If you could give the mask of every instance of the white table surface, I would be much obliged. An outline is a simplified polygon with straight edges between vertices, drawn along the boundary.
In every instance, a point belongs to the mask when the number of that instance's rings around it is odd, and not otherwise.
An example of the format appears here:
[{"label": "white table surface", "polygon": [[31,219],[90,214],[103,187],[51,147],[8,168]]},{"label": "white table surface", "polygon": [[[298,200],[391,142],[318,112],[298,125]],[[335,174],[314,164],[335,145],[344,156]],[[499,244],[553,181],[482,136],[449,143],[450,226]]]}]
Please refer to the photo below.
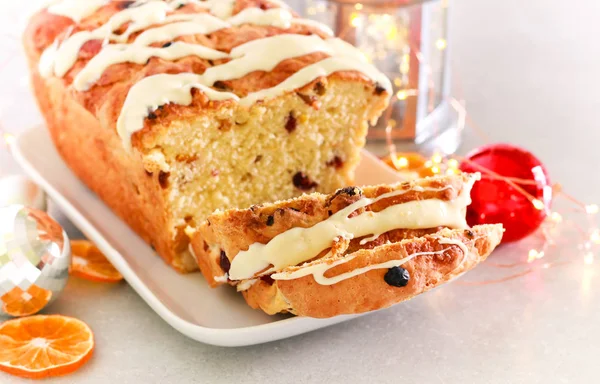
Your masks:
[{"label": "white table surface", "polygon": [[[46,381],[52,383],[311,383],[315,382],[444,383],[598,383],[598,359],[600,355],[600,286],[598,262],[587,266],[577,260],[567,266],[540,271],[502,284],[469,287],[454,283],[389,310],[298,337],[259,346],[234,349],[212,347],[189,340],[163,322],[125,283],[114,285],[90,283],[72,277],[64,294],[47,312],[73,315],[87,322],[96,333],[96,355],[82,370],[70,376]],[[462,77],[460,95],[466,100],[469,113],[494,141],[514,142],[533,150],[547,164],[551,177],[584,201],[600,201],[599,153],[600,138],[599,119],[600,49],[597,42],[600,35],[600,2],[593,0],[570,2],[562,0],[455,0],[452,19],[454,68]],[[13,134],[40,120],[29,93],[22,85],[26,80],[26,68],[14,34],[25,2],[1,0],[5,10],[0,15],[0,123]],[[5,151],[0,150],[0,173],[19,172]],[[492,262],[527,258],[506,248],[496,253]],[[578,257],[574,241],[556,251],[566,257]],[[463,151],[479,143],[471,133],[466,138]],[[17,379],[0,373],[0,383],[22,383]],[[476,279],[490,267],[483,265],[467,277]],[[74,233],[57,210],[52,211]]]}]

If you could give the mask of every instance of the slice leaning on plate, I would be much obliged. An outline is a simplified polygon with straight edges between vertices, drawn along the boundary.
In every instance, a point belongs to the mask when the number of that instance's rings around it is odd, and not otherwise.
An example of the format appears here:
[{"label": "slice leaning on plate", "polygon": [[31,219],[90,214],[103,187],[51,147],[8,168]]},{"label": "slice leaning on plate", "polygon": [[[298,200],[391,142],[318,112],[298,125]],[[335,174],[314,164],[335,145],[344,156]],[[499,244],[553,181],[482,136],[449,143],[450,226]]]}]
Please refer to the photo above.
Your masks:
[{"label": "slice leaning on plate", "polygon": [[195,231],[190,231],[193,250],[201,270],[212,287],[228,282],[241,291],[249,305],[271,314],[287,312],[303,316],[326,317],[381,309],[410,298],[451,280],[472,268],[487,257],[500,242],[503,231],[502,225],[488,225],[469,228],[465,222],[466,208],[470,203],[470,191],[479,174],[463,174],[428,178],[405,183],[364,187],[347,187],[329,195],[316,193],[289,200],[242,209],[215,212]]}]

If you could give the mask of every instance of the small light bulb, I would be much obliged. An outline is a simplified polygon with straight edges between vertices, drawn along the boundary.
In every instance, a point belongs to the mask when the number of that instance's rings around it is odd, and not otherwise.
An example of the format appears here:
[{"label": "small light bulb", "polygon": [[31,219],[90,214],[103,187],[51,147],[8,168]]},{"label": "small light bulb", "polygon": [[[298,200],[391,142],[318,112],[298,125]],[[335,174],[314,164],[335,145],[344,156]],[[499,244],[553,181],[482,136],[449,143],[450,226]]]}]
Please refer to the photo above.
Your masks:
[{"label": "small light bulb", "polygon": [[7,133],[3,134],[5,142],[10,146],[14,143],[16,139],[14,135]]},{"label": "small light bulb", "polygon": [[445,39],[441,39],[441,38],[437,40],[435,44],[436,44],[436,47],[440,50],[444,50],[447,46],[447,41]]},{"label": "small light bulb", "polygon": [[361,19],[359,14],[355,12],[354,12],[351,14],[350,21],[351,26],[356,27],[360,26],[361,24]]},{"label": "small light bulb", "polygon": [[590,240],[596,244],[600,244],[600,231],[597,229],[596,229],[591,233],[590,238]]},{"label": "small light bulb", "polygon": [[561,223],[562,221],[562,216],[557,212],[552,212],[551,216],[551,220],[555,222],[556,223]]},{"label": "small light bulb", "polygon": [[398,30],[396,26],[393,26],[387,30],[386,35],[387,40],[392,42],[396,40],[398,35]]},{"label": "small light bulb", "polygon": [[597,206],[599,205],[593,204],[585,206],[585,209],[588,214],[595,214],[599,212],[599,207]]},{"label": "small light bulb", "polygon": [[360,3],[356,3],[355,5],[355,9],[359,11],[363,9],[363,5]]},{"label": "small light bulb", "polygon": [[539,210],[543,210],[545,207],[543,202],[538,199],[533,199],[532,202],[533,206],[537,209]]},{"label": "small light bulb", "polygon": [[408,73],[410,69],[410,65],[408,61],[404,61],[400,64],[399,68],[400,72],[404,74]]},{"label": "small light bulb", "polygon": [[408,159],[405,157],[400,157],[398,160],[398,167],[403,168],[404,168],[408,167],[409,163]]},{"label": "small light bulb", "polygon": [[441,155],[438,153],[437,153],[433,155],[432,158],[433,163],[438,164],[440,164],[441,163],[443,159]]},{"label": "small light bulb", "polygon": [[528,257],[528,263],[530,263],[537,259],[538,254],[537,250],[533,249],[532,248],[529,252]]},{"label": "small light bulb", "polygon": [[450,168],[457,169],[459,165],[459,162],[455,159],[449,159],[447,163]]},{"label": "small light bulb", "polygon": [[584,262],[586,265],[590,265],[593,264],[594,260],[594,254],[591,252],[586,252],[584,255]]},{"label": "small light bulb", "polygon": [[399,92],[398,90],[396,97],[397,95],[398,100],[406,100],[406,99],[408,95],[406,91],[404,90],[400,90]]},{"label": "small light bulb", "polygon": [[394,81],[394,85],[398,87],[402,86],[403,83],[401,78],[395,78]]},{"label": "small light bulb", "polygon": [[432,166],[431,169],[432,173],[437,174],[440,172],[440,167],[436,165],[437,166]]}]

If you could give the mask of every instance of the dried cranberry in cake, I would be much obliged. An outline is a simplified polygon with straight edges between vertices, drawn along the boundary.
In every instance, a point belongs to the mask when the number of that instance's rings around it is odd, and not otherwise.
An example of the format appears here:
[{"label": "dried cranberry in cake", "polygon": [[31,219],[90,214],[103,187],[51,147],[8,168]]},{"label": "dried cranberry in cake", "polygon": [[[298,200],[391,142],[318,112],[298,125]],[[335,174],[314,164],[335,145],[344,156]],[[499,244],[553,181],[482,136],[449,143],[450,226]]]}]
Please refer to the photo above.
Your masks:
[{"label": "dried cranberry in cake", "polygon": [[330,160],[325,164],[328,166],[333,167],[336,169],[343,167],[344,163],[344,161],[338,156],[334,156],[334,158]]},{"label": "dried cranberry in cake", "polygon": [[267,219],[266,224],[268,226],[272,226],[274,223],[274,217],[273,215],[269,215]]},{"label": "dried cranberry in cake", "polygon": [[221,91],[228,91],[226,92],[232,91],[232,89],[228,84],[223,81],[216,81],[213,85],[214,88]]},{"label": "dried cranberry in cake", "polygon": [[315,86],[314,90],[317,95],[321,96],[325,94],[326,93],[326,89],[324,84],[320,81],[316,83]]},{"label": "dried cranberry in cake", "polygon": [[410,279],[410,275],[408,271],[401,267],[392,267],[387,272],[384,277],[385,282],[389,285],[397,287],[405,287],[408,283]]},{"label": "dried cranberry in cake", "polygon": [[289,114],[285,124],[285,128],[288,133],[291,133],[295,131],[297,127],[297,120],[294,116],[292,112],[289,113],[291,114]]},{"label": "dried cranberry in cake", "polygon": [[311,180],[307,175],[302,172],[297,172],[293,177],[293,183],[295,187],[301,190],[306,191],[316,188],[319,184]]},{"label": "dried cranberry in cake", "polygon": [[117,7],[122,10],[128,8],[136,2],[132,0],[130,1],[122,1],[117,3]]},{"label": "dried cranberry in cake", "polygon": [[274,281],[274,279],[269,275],[264,275],[260,277],[260,279],[269,285],[273,285]]},{"label": "dried cranberry in cake", "polygon": [[381,84],[376,84],[375,89],[375,93],[376,95],[380,95],[386,92],[386,88],[380,85]]},{"label": "dried cranberry in cake", "polygon": [[226,273],[228,273],[230,269],[231,265],[230,261],[227,256],[225,252],[222,249],[220,253],[219,264],[222,270]]},{"label": "dried cranberry in cake", "polygon": [[332,200],[336,197],[343,194],[349,196],[362,195],[362,191],[360,188],[353,186],[348,186],[350,187],[345,187],[340,189],[336,192],[332,198]]},{"label": "dried cranberry in cake", "polygon": [[172,42],[168,42],[164,44],[163,43],[162,48],[167,48],[172,45]]},{"label": "dried cranberry in cake", "polygon": [[158,176],[158,180],[161,187],[162,188],[164,189],[168,187],[169,183],[168,184],[168,179],[170,175],[170,173],[162,171],[160,171]]},{"label": "dried cranberry in cake", "polygon": [[299,93],[296,94],[303,100],[303,102],[309,106],[314,107],[317,101],[317,97],[315,96],[310,95],[306,95]]}]

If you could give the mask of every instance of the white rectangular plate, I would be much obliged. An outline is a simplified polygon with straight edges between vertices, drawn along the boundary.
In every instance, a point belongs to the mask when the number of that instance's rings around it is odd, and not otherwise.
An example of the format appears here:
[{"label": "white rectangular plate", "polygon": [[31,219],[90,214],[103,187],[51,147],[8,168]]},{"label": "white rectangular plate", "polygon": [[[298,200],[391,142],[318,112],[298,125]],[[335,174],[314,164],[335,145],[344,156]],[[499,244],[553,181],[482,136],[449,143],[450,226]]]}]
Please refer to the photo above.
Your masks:
[{"label": "white rectangular plate", "polygon": [[[231,287],[210,288],[199,273],[180,275],[164,263],[161,258],[72,173],[57,153],[45,128],[40,126],[23,133],[15,142],[12,149],[16,159],[31,178],[42,187],[65,214],[85,235],[99,247],[130,284],[155,312],[174,328],[191,338],[205,343],[222,346],[242,346],[262,343],[289,337],[345,321],[355,316],[341,316],[329,319],[318,319],[267,315],[246,305],[241,295],[236,293]],[[363,185],[384,183],[399,181],[398,175],[370,153],[364,151],[361,163],[356,174],[357,185]]]}]

